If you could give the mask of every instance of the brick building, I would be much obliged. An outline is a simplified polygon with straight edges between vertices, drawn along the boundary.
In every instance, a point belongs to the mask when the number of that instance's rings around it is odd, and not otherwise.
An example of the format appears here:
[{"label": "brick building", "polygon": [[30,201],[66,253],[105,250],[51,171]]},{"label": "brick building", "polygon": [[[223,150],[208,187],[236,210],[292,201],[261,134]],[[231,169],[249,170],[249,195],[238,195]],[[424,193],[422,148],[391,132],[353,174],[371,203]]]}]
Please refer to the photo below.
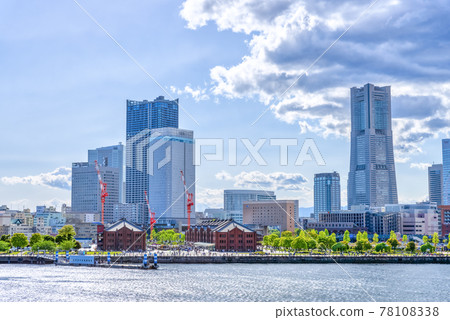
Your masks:
[{"label": "brick building", "polygon": [[111,251],[116,250],[120,251],[124,250],[133,251],[146,251],[146,232],[141,228],[129,222],[124,219],[121,219],[104,230],[100,238],[102,239],[98,244],[98,250]]},{"label": "brick building", "polygon": [[193,226],[185,232],[186,241],[191,242],[197,242],[214,243],[216,251],[255,251],[257,244],[257,236],[256,232],[233,220],[208,220]]},{"label": "brick building", "polygon": [[441,233],[442,237],[445,237],[449,235],[450,233],[450,205],[441,205],[443,206],[438,206],[439,211],[440,209],[441,219]]}]

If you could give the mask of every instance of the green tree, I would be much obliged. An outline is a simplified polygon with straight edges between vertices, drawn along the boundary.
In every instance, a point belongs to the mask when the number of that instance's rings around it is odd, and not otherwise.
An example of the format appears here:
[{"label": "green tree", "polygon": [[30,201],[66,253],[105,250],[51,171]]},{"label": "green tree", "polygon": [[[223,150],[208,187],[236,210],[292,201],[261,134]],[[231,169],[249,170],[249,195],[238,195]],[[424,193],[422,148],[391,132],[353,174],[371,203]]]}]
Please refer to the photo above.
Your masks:
[{"label": "green tree", "polygon": [[268,232],[271,234],[276,234],[279,238],[280,236],[280,231],[277,229],[272,229]]},{"label": "green tree", "polygon": [[44,240],[44,241],[37,243],[36,243],[32,246],[32,250],[35,251],[43,250],[47,251],[54,252],[56,248],[56,246],[55,242],[47,240]]},{"label": "green tree", "polygon": [[281,237],[288,237],[292,238],[293,237],[293,233],[291,231],[287,230],[285,232],[284,230],[281,234]]},{"label": "green tree", "polygon": [[372,249],[372,246],[368,240],[363,239],[361,240],[356,242],[355,247],[354,247],[356,251],[362,252],[367,250]]},{"label": "green tree", "polygon": [[273,234],[268,235],[268,245],[270,246],[274,246],[274,243],[275,239],[279,239],[278,235],[275,233],[271,233]]},{"label": "green tree", "polygon": [[11,236],[9,234],[5,235],[7,234],[3,235],[0,237],[0,241],[2,241],[10,243],[10,240]]},{"label": "green tree", "polygon": [[386,243],[391,246],[394,250],[398,247],[400,243],[399,242],[396,238],[391,238],[387,240]]},{"label": "green tree", "polygon": [[308,245],[304,238],[303,238],[299,236],[292,241],[291,246],[294,250],[304,250],[308,249]]},{"label": "green tree", "polygon": [[339,242],[339,243],[334,244],[331,248],[332,251],[337,252],[344,252],[348,251],[349,247],[347,243],[343,242]]},{"label": "green tree", "polygon": [[295,228],[295,233],[296,237],[298,237],[300,233],[301,229],[299,228]]},{"label": "green tree", "polygon": [[330,248],[335,244],[336,244],[337,240],[336,239],[336,235],[337,234],[333,233],[329,236],[328,235],[327,242],[327,247]]},{"label": "green tree", "polygon": [[450,251],[450,241],[448,241],[447,245],[447,249],[449,249]]},{"label": "green tree", "polygon": [[356,241],[358,242],[362,240],[362,234],[359,230],[356,237]]},{"label": "green tree", "polygon": [[82,247],[80,242],[79,241],[75,241],[75,244],[74,249],[78,250],[82,248],[80,247]]},{"label": "green tree", "polygon": [[43,237],[43,241],[50,241],[55,242],[55,238],[52,236],[48,235],[44,235]]},{"label": "green tree", "polygon": [[392,230],[391,229],[390,235],[390,239],[397,239],[397,237],[396,233]]},{"label": "green tree", "polygon": [[421,252],[426,253],[424,252],[431,251],[429,252],[434,252],[435,248],[428,242],[427,242],[420,247]]},{"label": "green tree", "polygon": [[5,241],[0,241],[0,252],[8,251],[10,248],[10,243]]},{"label": "green tree", "polygon": [[315,240],[312,238],[307,241],[308,247],[308,249],[313,249],[317,248],[317,244],[316,240]]},{"label": "green tree", "polygon": [[56,235],[55,238],[55,242],[56,244],[60,244],[65,241],[67,241],[67,240],[64,236],[60,235]]},{"label": "green tree", "polygon": [[306,232],[303,230],[301,230],[299,234],[299,237],[301,237],[305,239],[308,237]]},{"label": "green tree", "polygon": [[432,237],[432,242],[434,245],[436,249],[437,244],[440,242],[439,238],[438,233],[435,232]]},{"label": "green tree", "polygon": [[377,233],[374,233],[373,238],[373,243],[378,243],[379,242],[379,238]]},{"label": "green tree", "polygon": [[403,235],[402,240],[403,244],[404,243],[408,242],[408,238],[407,235]]},{"label": "green tree", "polygon": [[406,246],[405,251],[410,251],[412,253],[416,251],[416,243],[413,241],[411,241],[407,243]]},{"label": "green tree", "polygon": [[292,244],[293,238],[291,237],[281,237],[280,240],[280,246],[284,248],[286,248],[286,249],[291,247],[291,242]]},{"label": "green tree", "polygon": [[280,238],[275,238],[272,245],[274,248],[279,248],[280,246]]},{"label": "green tree", "polygon": [[429,241],[429,237],[425,235],[424,235],[422,239],[422,240],[424,244],[428,242]]},{"label": "green tree", "polygon": [[347,229],[344,233],[343,240],[344,242],[349,243],[351,242],[350,238],[350,234],[348,230]]},{"label": "green tree", "polygon": [[71,225],[65,225],[58,231],[58,235],[61,235],[66,240],[71,240],[75,237],[76,233],[73,226]]},{"label": "green tree", "polygon": [[318,235],[317,231],[313,229],[311,230],[309,230],[308,234],[311,238],[316,239],[317,239]]},{"label": "green tree", "polygon": [[34,233],[30,238],[30,246],[32,246],[36,243],[41,242],[43,239],[41,235],[42,234],[36,233]]},{"label": "green tree", "polygon": [[19,248],[23,248],[27,246],[28,246],[28,239],[25,234],[21,233],[15,233],[11,238],[11,245],[14,247]]},{"label": "green tree", "polygon": [[325,228],[324,232],[327,237],[330,235],[328,230],[326,229]]},{"label": "green tree", "polygon": [[365,230],[364,233],[362,235],[362,240],[367,240],[368,242],[368,234]]},{"label": "green tree", "polygon": [[386,245],[386,243],[380,243],[375,246],[375,251],[378,252],[390,252],[390,246]]},{"label": "green tree", "polygon": [[75,246],[75,241],[73,240],[65,240],[59,244],[59,248],[63,251],[68,251],[74,248]]}]

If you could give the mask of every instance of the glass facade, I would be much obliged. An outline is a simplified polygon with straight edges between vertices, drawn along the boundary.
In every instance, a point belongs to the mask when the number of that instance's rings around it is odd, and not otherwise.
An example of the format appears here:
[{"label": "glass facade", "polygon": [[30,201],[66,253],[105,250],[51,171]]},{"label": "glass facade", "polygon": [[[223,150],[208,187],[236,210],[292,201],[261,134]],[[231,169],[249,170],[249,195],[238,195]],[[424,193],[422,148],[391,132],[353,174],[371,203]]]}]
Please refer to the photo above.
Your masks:
[{"label": "glass facade", "polygon": [[450,139],[443,139],[442,142],[442,146],[443,168],[443,205],[449,205],[450,203]]},{"label": "glass facade", "polygon": [[428,167],[428,177],[429,197],[429,201],[437,204],[438,205],[442,205],[443,185],[443,164],[434,164],[430,167]]},{"label": "glass facade", "polygon": [[348,182],[348,206],[363,204],[375,207],[380,207],[386,204],[394,204],[398,202],[393,147],[391,120],[391,101],[390,86],[378,87],[367,83],[363,88],[351,88],[351,120],[352,124],[351,141],[350,168]]},{"label": "glass facade", "polygon": [[276,200],[276,197],[273,191],[253,190],[224,190],[224,210],[229,213],[233,212],[233,219],[239,222],[242,222],[243,210],[243,203],[246,201],[255,201]]},{"label": "glass facade", "polygon": [[341,210],[340,180],[340,175],[336,172],[331,173],[325,173],[315,174],[314,179],[314,217],[318,220],[319,216],[319,212],[330,212],[334,211]]}]

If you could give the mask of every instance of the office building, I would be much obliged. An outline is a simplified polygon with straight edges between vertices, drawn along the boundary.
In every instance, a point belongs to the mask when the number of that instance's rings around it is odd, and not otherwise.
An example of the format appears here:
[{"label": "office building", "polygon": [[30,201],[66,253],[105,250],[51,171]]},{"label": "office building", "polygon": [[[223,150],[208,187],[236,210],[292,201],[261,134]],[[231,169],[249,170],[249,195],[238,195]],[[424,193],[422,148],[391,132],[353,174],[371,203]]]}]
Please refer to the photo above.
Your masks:
[{"label": "office building", "polygon": [[130,222],[139,225],[143,225],[143,221],[149,221],[148,215],[148,211],[147,206],[143,203],[119,203],[114,205],[113,213],[113,217],[114,221],[119,221],[117,220],[125,219]]},{"label": "office building", "polygon": [[443,183],[443,195],[442,204],[445,205],[450,205],[450,139],[443,139],[442,142],[442,146],[443,168],[442,175]]},{"label": "office building", "polygon": [[124,184],[124,146],[120,143],[118,145],[103,147],[91,150],[88,150],[88,161],[89,165],[95,165],[96,160],[101,167],[109,167],[118,169],[119,185],[119,202],[125,202],[123,186]]},{"label": "office building", "polygon": [[[148,197],[151,210],[155,212],[158,223],[173,226],[187,225],[187,198],[181,174],[182,170],[188,192],[193,194],[193,199],[195,204],[195,169],[193,161],[193,131],[173,128],[160,128],[153,129],[149,141],[147,174],[148,172]],[[195,224],[195,206],[191,207],[191,223]]]},{"label": "office building", "polygon": [[348,181],[348,206],[363,204],[373,207],[381,207],[387,204],[394,204],[398,203],[393,147],[391,115],[391,99],[390,86],[382,87],[367,84],[362,88],[351,87],[351,143],[350,166]]},{"label": "office building", "polygon": [[282,231],[288,230],[294,232],[297,226],[296,223],[298,220],[298,214],[296,214],[296,208],[298,208],[298,200],[275,200],[269,201],[244,201],[243,206],[243,223],[246,225],[251,225],[268,226],[276,228]]},{"label": "office building", "polygon": [[440,211],[441,229],[441,235],[442,237],[446,237],[447,239],[450,234],[450,205],[442,205],[438,207],[439,213]]},{"label": "office building", "polygon": [[146,203],[144,191],[150,192],[149,187],[149,175],[153,173],[153,165],[149,168],[151,172],[148,172],[148,162],[153,160],[154,156],[153,152],[149,152],[151,130],[159,128],[178,128],[178,99],[171,101],[161,96],[152,101],[139,101],[127,100],[126,139],[127,137],[126,152],[126,188],[125,195],[126,203]]},{"label": "office building", "polygon": [[323,173],[315,174],[314,179],[314,215],[317,220],[318,218],[318,212],[327,212],[341,210],[340,180],[339,172],[334,172],[332,173]]},{"label": "office building", "polygon": [[[72,192],[71,213],[101,213],[101,190],[96,169],[94,165],[91,165],[87,162],[77,162],[72,164]],[[103,182],[107,184],[107,191],[108,195],[105,199],[104,212],[104,219],[105,223],[109,223],[114,222],[113,217],[113,210],[114,204],[119,203],[119,170],[118,168],[99,166],[100,174]]]},{"label": "office building", "polygon": [[240,223],[244,222],[243,221],[243,203],[246,201],[257,201],[276,200],[276,197],[273,191],[255,190],[224,190],[224,209],[227,213],[227,219],[232,219]]},{"label": "office building", "polygon": [[443,185],[443,164],[434,164],[428,168],[428,183],[429,197],[429,201],[437,204],[438,205],[442,205]]}]

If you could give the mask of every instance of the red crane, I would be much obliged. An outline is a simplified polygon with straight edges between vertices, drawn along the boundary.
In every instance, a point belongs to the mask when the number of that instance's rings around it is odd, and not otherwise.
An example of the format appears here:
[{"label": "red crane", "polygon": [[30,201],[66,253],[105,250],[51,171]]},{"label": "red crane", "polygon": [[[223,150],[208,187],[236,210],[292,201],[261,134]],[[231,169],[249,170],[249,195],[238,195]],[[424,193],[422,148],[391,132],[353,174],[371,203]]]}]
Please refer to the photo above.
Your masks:
[{"label": "red crane", "polygon": [[153,235],[152,233],[155,222],[156,222],[155,217],[155,212],[152,212],[150,208],[149,203],[147,192],[148,191],[144,191],[145,195],[145,197],[148,209],[150,221],[150,239],[153,240]]},{"label": "red crane", "polygon": [[181,174],[181,178],[183,182],[186,196],[187,198],[187,204],[188,224],[188,231],[190,228],[190,217],[192,209],[192,207],[194,204],[193,197],[193,193],[189,193],[187,188],[186,185],[184,174],[182,170],[180,170]]},{"label": "red crane", "polygon": [[104,209],[105,199],[108,195],[107,190],[107,184],[103,182],[101,176],[97,160],[95,160],[95,165],[98,177],[99,182],[101,187],[101,221],[103,225],[104,223]]}]

